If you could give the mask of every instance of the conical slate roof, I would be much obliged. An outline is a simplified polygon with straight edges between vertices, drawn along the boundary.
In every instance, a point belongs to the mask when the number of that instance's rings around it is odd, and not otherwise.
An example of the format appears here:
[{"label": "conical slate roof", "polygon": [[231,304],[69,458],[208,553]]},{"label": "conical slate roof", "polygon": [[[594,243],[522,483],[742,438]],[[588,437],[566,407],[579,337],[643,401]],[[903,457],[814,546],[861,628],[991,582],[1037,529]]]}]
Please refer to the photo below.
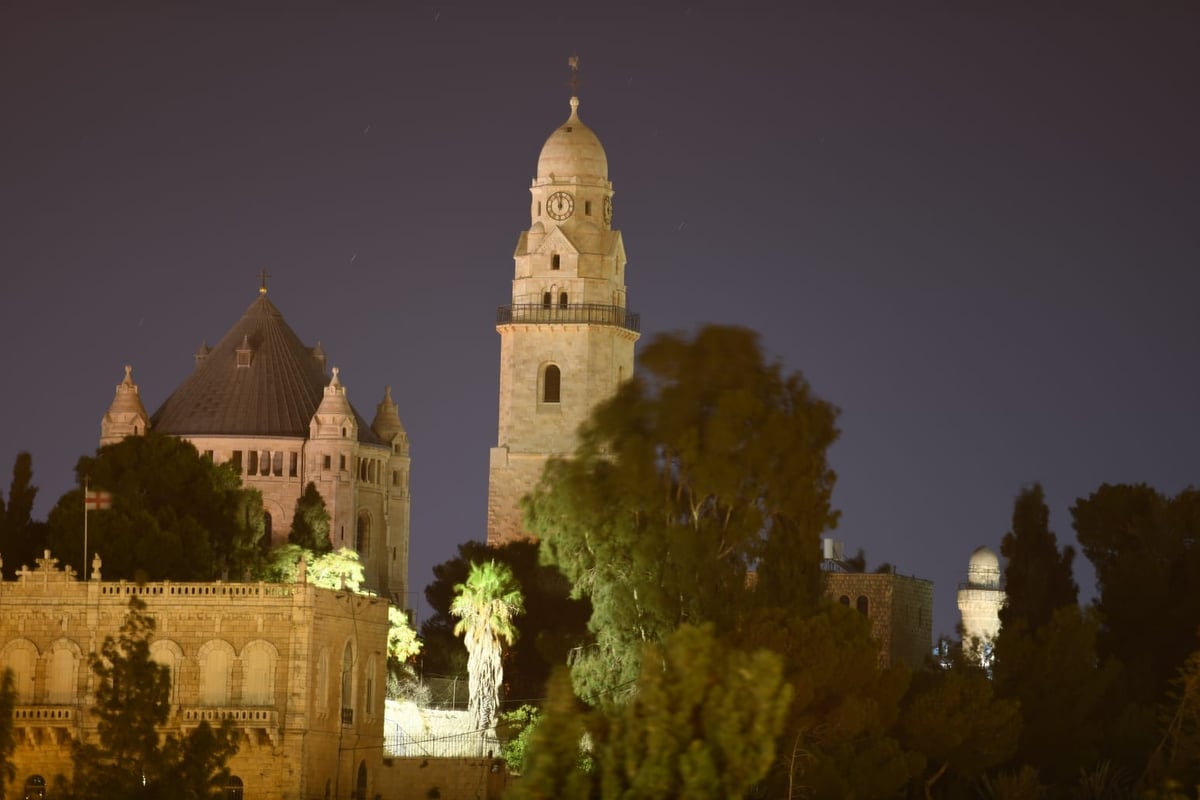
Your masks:
[{"label": "conical slate roof", "polygon": [[[322,400],[328,378],[325,373],[323,351],[305,346],[283,318],[281,312],[262,294],[218,343],[197,364],[193,372],[151,417],[151,429],[174,436],[280,436],[308,438],[310,421]],[[355,409],[360,441],[376,444],[382,443]]]}]

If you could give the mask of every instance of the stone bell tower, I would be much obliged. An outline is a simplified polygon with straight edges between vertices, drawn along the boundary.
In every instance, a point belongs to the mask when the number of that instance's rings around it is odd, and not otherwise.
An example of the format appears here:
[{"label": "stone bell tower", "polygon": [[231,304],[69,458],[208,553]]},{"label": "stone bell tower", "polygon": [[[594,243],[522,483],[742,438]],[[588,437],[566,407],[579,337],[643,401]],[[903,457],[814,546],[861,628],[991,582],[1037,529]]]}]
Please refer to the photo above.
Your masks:
[{"label": "stone bell tower", "polygon": [[613,229],[613,191],[605,152],[596,134],[579,120],[579,97],[571,96],[569,118],[545,140],[531,187],[530,227],[521,233],[514,253],[515,268],[511,304],[498,308],[497,327],[501,340],[498,438],[490,454],[488,522],[488,543],[493,546],[527,536],[518,503],[535,486],[549,457],[573,453],[578,429],[595,405],[613,395],[619,383],[632,375],[640,319],[626,310],[625,251],[620,232]]}]

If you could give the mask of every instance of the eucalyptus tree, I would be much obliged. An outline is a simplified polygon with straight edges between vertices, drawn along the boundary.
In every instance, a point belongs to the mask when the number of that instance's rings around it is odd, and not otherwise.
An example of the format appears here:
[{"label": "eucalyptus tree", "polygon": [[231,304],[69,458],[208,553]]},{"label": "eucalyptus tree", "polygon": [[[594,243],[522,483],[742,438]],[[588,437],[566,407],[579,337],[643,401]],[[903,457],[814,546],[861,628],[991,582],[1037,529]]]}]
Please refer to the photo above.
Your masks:
[{"label": "eucalyptus tree", "polygon": [[518,634],[512,619],[523,612],[524,605],[520,587],[506,565],[490,561],[473,564],[465,582],[455,586],[456,595],[451,606],[451,614],[459,619],[454,634],[463,636],[468,653],[469,697],[468,709],[480,731],[495,725],[499,702],[499,693],[503,680],[502,650],[505,644],[512,645]]}]

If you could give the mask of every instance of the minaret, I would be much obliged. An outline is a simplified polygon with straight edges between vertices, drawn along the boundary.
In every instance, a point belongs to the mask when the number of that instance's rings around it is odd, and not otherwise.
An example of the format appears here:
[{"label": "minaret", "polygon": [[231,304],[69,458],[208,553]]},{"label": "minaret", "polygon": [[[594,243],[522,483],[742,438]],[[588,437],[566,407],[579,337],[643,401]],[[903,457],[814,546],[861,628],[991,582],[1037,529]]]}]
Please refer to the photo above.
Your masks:
[{"label": "minaret", "polygon": [[149,417],[141,401],[138,387],[131,378],[132,367],[126,364],[124,380],[117,386],[113,402],[102,420],[100,444],[102,446],[118,442],[131,435],[135,436],[144,435],[149,427]]},{"label": "minaret", "polygon": [[981,546],[972,553],[969,563],[967,583],[959,587],[957,602],[961,615],[963,643],[978,638],[988,651],[1000,630],[999,612],[1004,604],[1007,595],[1001,587],[1001,574],[998,557],[989,547]]},{"label": "minaret", "polygon": [[[632,375],[640,319],[626,310],[625,255],[621,234],[612,228],[613,206],[606,153],[594,132],[580,121],[578,96],[571,96],[569,118],[545,140],[531,187],[530,228],[521,233],[514,253],[515,269],[511,305],[499,307],[496,320],[501,342],[498,440],[490,455],[488,523],[488,544],[496,545],[526,536],[518,503],[535,486],[549,457],[573,453],[577,430],[598,403],[613,395],[619,383]],[[578,60],[572,57],[573,91]]]}]

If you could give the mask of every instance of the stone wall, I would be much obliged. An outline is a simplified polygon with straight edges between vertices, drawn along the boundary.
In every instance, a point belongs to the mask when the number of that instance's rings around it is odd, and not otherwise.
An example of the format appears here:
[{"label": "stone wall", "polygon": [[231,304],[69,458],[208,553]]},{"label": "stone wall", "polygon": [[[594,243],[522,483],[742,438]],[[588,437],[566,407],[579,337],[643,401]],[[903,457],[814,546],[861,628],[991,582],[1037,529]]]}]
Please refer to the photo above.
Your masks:
[{"label": "stone wall", "polygon": [[880,643],[880,661],[883,667],[902,660],[914,669],[920,666],[932,649],[932,622],[933,584],[928,580],[890,573],[854,573],[828,572],[826,576],[826,593],[832,599],[859,610],[867,615],[871,623],[873,638]]},{"label": "stone wall", "polygon": [[387,622],[387,603],[382,599],[316,588],[302,580],[295,584],[231,583],[150,583],[104,582],[96,562],[90,580],[81,581],[47,555],[34,570],[23,570],[15,581],[0,581],[0,664],[14,670],[17,685],[15,777],[6,796],[20,798],[27,779],[38,774],[52,787],[58,776],[70,776],[72,742],[97,740],[95,720],[89,713],[97,688],[87,658],[121,628],[132,596],[141,599],[157,627],[150,646],[154,657],[172,670],[172,709],[167,731],[185,731],[205,720],[231,719],[240,734],[240,749],[228,765],[243,784],[245,797],[282,800],[324,796],[327,783],[333,796],[349,797],[362,770],[372,797],[382,762]]}]

